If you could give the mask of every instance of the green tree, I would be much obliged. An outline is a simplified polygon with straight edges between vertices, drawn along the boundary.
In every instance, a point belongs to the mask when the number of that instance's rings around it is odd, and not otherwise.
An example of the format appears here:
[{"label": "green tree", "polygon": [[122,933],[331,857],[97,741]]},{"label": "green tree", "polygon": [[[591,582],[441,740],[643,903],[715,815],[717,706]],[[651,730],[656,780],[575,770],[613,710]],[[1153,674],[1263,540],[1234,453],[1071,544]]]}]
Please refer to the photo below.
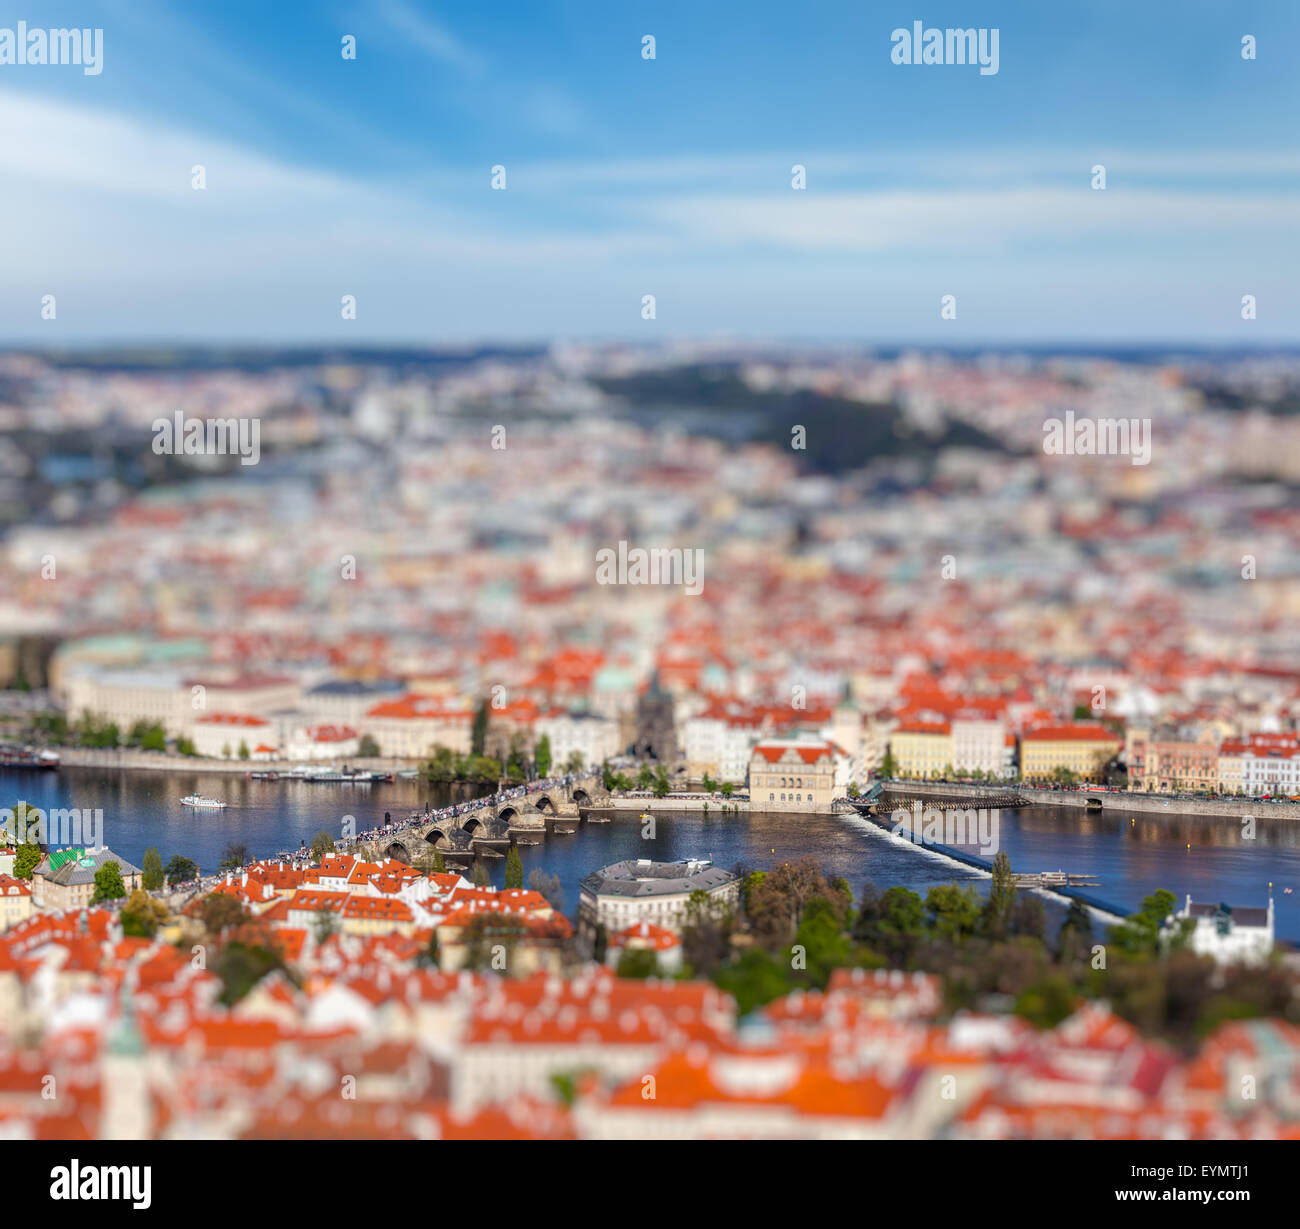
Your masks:
[{"label": "green tree", "polygon": [[476,860],[474,866],[472,874],[472,882],[475,887],[486,887],[490,886],[490,876],[486,866],[481,860]]},{"label": "green tree", "polygon": [[730,799],[734,793],[735,789],[735,785],[731,782],[723,782],[720,788],[720,792],[724,798]]},{"label": "green tree", "polygon": [[552,751],[548,734],[543,734],[536,745],[534,753],[537,775],[543,778],[548,777],[552,766]]},{"label": "green tree", "polygon": [[521,857],[517,847],[512,844],[507,855],[505,870],[505,889],[523,889],[523,869]]},{"label": "green tree", "polygon": [[528,887],[543,896],[555,912],[563,914],[565,910],[566,898],[560,877],[538,867],[529,872]]},{"label": "green tree", "polygon": [[191,859],[175,854],[168,862],[164,872],[168,883],[174,885],[196,880],[199,876],[199,867]]},{"label": "green tree", "polygon": [[1056,948],[1058,962],[1064,964],[1074,962],[1084,957],[1091,949],[1093,942],[1093,930],[1090,910],[1080,901],[1074,898],[1070,905],[1065,918],[1058,932]]},{"label": "green tree", "polygon": [[162,862],[159,850],[151,845],[145,852],[142,864],[142,886],[147,891],[155,891],[161,889],[164,884],[164,875]]},{"label": "green tree", "polygon": [[245,996],[255,985],[272,971],[286,971],[281,947],[274,934],[263,925],[247,923],[240,926],[231,939],[222,946],[213,967],[223,986],[219,1001],[229,1008]]},{"label": "green tree", "polygon": [[1162,889],[1144,898],[1140,910],[1118,925],[1111,928],[1110,939],[1126,954],[1138,956],[1153,956],[1159,948],[1162,928],[1166,919],[1175,911],[1176,899],[1171,892]]},{"label": "green tree", "polygon": [[498,758],[483,756],[472,756],[469,761],[464,771],[470,779],[481,782],[494,784],[502,777],[502,764]]},{"label": "green tree", "polygon": [[139,744],[141,749],[146,751],[161,752],[166,751],[166,731],[160,724],[154,723],[144,731]]},{"label": "green tree", "polygon": [[238,748],[237,754],[239,759],[245,761],[250,759],[251,753],[246,741],[241,739]]},{"label": "green tree", "polygon": [[654,952],[643,949],[625,949],[621,954],[615,971],[620,978],[643,979],[659,975],[658,962]]},{"label": "green tree", "polygon": [[671,786],[665,770],[662,765],[657,768],[654,778],[652,787],[655,797],[659,798],[663,798],[670,792]]},{"label": "green tree", "polygon": [[899,935],[919,935],[925,931],[925,910],[921,897],[911,889],[895,886],[884,893],[881,904],[880,930]]},{"label": "green tree", "polygon": [[446,865],[441,848],[435,846],[433,853],[433,872],[439,874],[446,874]]},{"label": "green tree", "polygon": [[963,888],[955,883],[944,885],[936,885],[929,890],[925,902],[933,932],[937,937],[953,942],[963,941],[974,934],[979,924],[981,915],[981,901],[975,890],[970,887]]},{"label": "green tree", "polygon": [[459,774],[456,754],[451,748],[436,744],[432,749],[432,754],[426,770],[428,778],[432,783],[445,783],[455,780]]},{"label": "green tree", "polygon": [[120,865],[115,861],[107,861],[94,872],[94,893],[92,899],[92,905],[107,901],[121,899],[126,896],[126,889],[122,878]]},{"label": "green tree", "polygon": [[489,718],[489,709],[488,702],[485,698],[481,703],[476,713],[472,729],[471,754],[475,756],[483,756],[485,752],[486,740]]},{"label": "green tree", "polygon": [[1067,979],[1059,974],[1053,974],[1024,990],[1016,999],[1015,1008],[1016,1014],[1029,1021],[1039,1029],[1053,1028],[1073,1013],[1078,996]]},{"label": "green tree", "polygon": [[366,734],[361,737],[358,748],[358,756],[366,758],[378,758],[381,754],[380,746],[370,734]]},{"label": "green tree", "polygon": [[312,837],[309,847],[312,856],[318,861],[327,854],[335,852],[335,844],[331,835],[326,831],[322,829]]},{"label": "green tree", "polygon": [[[796,934],[791,963],[797,972],[801,972],[810,984],[817,989],[825,989],[833,969],[852,964],[852,950],[842,928],[842,917],[831,900],[825,897],[815,897],[808,901]],[[804,966],[801,970],[794,962],[796,956]]]},{"label": "green tree", "polygon": [[984,930],[991,937],[1003,937],[1008,931],[1018,892],[1018,881],[1005,850],[999,850],[994,860],[989,892],[984,911]]},{"label": "green tree", "polygon": [[211,936],[219,936],[229,928],[240,925],[248,916],[239,900],[225,892],[214,891],[205,896],[200,905],[199,915],[205,928]]},{"label": "green tree", "polygon": [[881,760],[878,770],[878,775],[882,778],[891,779],[897,776],[898,772],[898,767],[897,762],[891,751],[887,750]]},{"label": "green tree", "polygon": [[747,948],[738,959],[720,970],[716,977],[716,984],[736,999],[738,1012],[742,1016],[787,993],[790,988],[790,965],[759,946]]},{"label": "green tree", "polygon": [[585,757],[581,751],[574,750],[569,756],[566,762],[566,770],[570,773],[576,774],[583,770]]},{"label": "green tree", "polygon": [[719,909],[706,891],[694,890],[688,898],[681,934],[683,960],[692,976],[713,978],[729,956],[735,920],[730,909]]},{"label": "green tree", "polygon": [[701,787],[706,793],[710,794],[714,793],[717,788],[717,784],[706,771],[703,775],[701,782]]},{"label": "green tree", "polygon": [[137,889],[130,896],[122,908],[120,916],[124,936],[152,939],[161,925],[168,920],[169,914],[165,906],[143,890]]},{"label": "green tree", "polygon": [[237,870],[250,863],[253,859],[249,847],[244,842],[231,842],[226,845],[219,866],[220,871]]},{"label": "green tree", "polygon": [[40,844],[43,826],[42,821],[43,813],[24,801],[17,801],[12,808],[13,818],[7,830],[15,844],[16,852],[13,875],[16,879],[31,880],[34,871],[44,857]]},{"label": "green tree", "polygon": [[175,749],[177,754],[189,757],[197,757],[198,753],[195,745],[192,740],[186,737],[178,737],[175,742]]},{"label": "green tree", "polygon": [[643,763],[641,766],[636,778],[636,784],[638,789],[646,790],[650,789],[654,781],[654,773],[648,763]]},{"label": "green tree", "polygon": [[771,871],[749,878],[745,895],[745,905],[755,939],[769,950],[783,949],[789,946],[803,918],[808,902],[817,897],[825,899],[836,910],[841,924],[847,916],[848,907],[841,892],[827,881],[816,861],[808,857],[780,864]]}]

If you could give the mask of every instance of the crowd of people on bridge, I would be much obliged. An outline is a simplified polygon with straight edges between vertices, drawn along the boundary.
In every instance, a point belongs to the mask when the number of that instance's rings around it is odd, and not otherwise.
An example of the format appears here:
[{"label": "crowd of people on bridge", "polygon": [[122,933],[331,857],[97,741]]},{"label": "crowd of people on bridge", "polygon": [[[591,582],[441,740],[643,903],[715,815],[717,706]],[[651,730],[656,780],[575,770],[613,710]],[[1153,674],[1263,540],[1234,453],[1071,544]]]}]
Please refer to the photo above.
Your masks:
[{"label": "crowd of people on bridge", "polygon": [[358,833],[355,840],[361,842],[380,839],[398,832],[459,817],[486,807],[498,807],[529,794],[570,787],[575,782],[589,774],[569,773],[561,776],[542,778],[495,792],[491,795],[410,814],[404,819],[393,820],[386,811],[383,824]]}]

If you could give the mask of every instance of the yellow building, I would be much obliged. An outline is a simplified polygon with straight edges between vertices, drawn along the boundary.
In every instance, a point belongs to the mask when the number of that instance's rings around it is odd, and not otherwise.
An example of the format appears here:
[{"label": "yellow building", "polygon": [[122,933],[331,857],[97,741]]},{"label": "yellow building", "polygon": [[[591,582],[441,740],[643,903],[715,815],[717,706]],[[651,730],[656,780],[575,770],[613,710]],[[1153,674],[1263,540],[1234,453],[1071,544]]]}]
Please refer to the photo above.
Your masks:
[{"label": "yellow building", "polygon": [[7,874],[0,874],[0,932],[26,920],[31,916],[32,908],[31,889],[28,884]]},{"label": "yellow building", "polygon": [[1219,749],[1217,761],[1218,773],[1218,789],[1220,793],[1235,794],[1244,790],[1244,772],[1246,744],[1238,739],[1223,742]]},{"label": "yellow building", "polygon": [[953,764],[953,742],[950,723],[938,721],[909,721],[900,724],[889,736],[889,746],[894,762],[896,775],[904,778],[927,779],[942,776]]},{"label": "yellow building", "polygon": [[1124,740],[1099,724],[1078,724],[1047,727],[1025,733],[1021,739],[1021,773],[1025,781],[1046,782],[1052,780],[1058,768],[1068,769],[1081,780],[1100,782],[1106,765],[1118,754]]},{"label": "yellow building", "polygon": [[344,934],[362,936],[398,934],[409,937],[415,930],[415,918],[410,906],[404,901],[391,897],[374,897],[351,894],[343,908],[341,929]]}]

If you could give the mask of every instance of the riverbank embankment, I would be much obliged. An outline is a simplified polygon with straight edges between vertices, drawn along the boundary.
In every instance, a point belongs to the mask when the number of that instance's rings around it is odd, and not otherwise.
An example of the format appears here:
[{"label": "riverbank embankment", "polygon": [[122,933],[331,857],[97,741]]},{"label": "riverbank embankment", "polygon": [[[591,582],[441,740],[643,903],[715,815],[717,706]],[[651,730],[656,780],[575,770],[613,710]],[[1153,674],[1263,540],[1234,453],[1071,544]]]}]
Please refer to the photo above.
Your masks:
[{"label": "riverbank embankment", "polygon": [[1300,803],[1234,799],[1202,799],[1168,798],[1157,795],[1120,791],[1051,790],[1020,786],[898,781],[884,783],[885,804],[891,795],[941,799],[986,799],[992,788],[1000,793],[1013,792],[1029,805],[1062,806],[1127,814],[1131,812],[1240,818],[1300,820]]}]

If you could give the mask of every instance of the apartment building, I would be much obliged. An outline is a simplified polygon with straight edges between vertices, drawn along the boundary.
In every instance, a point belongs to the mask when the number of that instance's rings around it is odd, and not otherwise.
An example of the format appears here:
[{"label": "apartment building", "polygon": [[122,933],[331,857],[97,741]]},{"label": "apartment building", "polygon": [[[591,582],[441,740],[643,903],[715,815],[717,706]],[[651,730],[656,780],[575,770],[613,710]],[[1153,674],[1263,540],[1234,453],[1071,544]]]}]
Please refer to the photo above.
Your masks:
[{"label": "apartment building", "polygon": [[952,763],[955,772],[961,775],[972,775],[977,772],[989,777],[1001,777],[1007,769],[1007,728],[1002,720],[980,716],[954,716],[950,725],[952,748]]},{"label": "apartment building", "polygon": [[1214,731],[1208,729],[1204,738],[1193,741],[1162,737],[1143,727],[1134,727],[1126,730],[1125,747],[1129,790],[1136,792],[1175,793],[1182,792],[1213,791],[1219,789],[1219,749]]},{"label": "apartment building", "polygon": [[74,717],[86,712],[116,724],[124,733],[138,722],[161,724],[170,737],[191,736],[194,723],[205,714],[229,713],[257,715],[295,706],[301,694],[298,682],[285,676],[196,677],[155,670],[86,670],[70,674],[66,684],[68,710]]},{"label": "apartment building", "polygon": [[370,734],[377,742],[383,755],[400,758],[427,759],[435,745],[445,746],[460,754],[470,754],[474,714],[471,707],[427,696],[408,694],[396,700],[386,701],[372,707],[364,716],[362,734]]},{"label": "apartment building", "polygon": [[1049,726],[1026,732],[1021,739],[1021,770],[1025,781],[1050,782],[1059,769],[1068,769],[1083,781],[1100,782],[1106,765],[1116,756],[1123,744],[1122,739],[1100,724],[1078,723],[1066,725]]},{"label": "apartment building", "polygon": [[889,737],[889,749],[894,762],[896,775],[907,778],[932,778],[941,776],[953,768],[953,740],[950,722],[942,720],[912,720],[899,723]]},{"label": "apartment building", "polygon": [[368,712],[376,705],[387,701],[400,699],[408,690],[404,684],[395,680],[366,681],[355,679],[330,679],[315,686],[304,692],[302,706],[308,722],[358,727]]},{"label": "apartment building", "polygon": [[1243,740],[1224,743],[1217,764],[1221,788],[1228,789],[1230,783],[1239,780],[1242,792],[1250,797],[1267,794],[1286,796],[1300,794],[1300,736],[1284,733],[1257,733]]},{"label": "apartment building", "polygon": [[273,745],[275,740],[270,722],[254,715],[229,712],[203,714],[197,717],[190,728],[189,736],[198,755],[215,758],[230,758],[238,756],[241,743],[252,754],[260,745]]},{"label": "apartment building", "polygon": [[1219,792],[1229,794],[1244,793],[1244,753],[1246,749],[1246,743],[1240,740],[1225,740],[1218,749],[1217,764],[1218,775],[1217,786]]},{"label": "apartment building", "polygon": [[753,746],[762,734],[765,724],[761,715],[743,711],[736,711],[724,705],[713,705],[704,711],[684,720],[682,724],[682,739],[689,777],[697,781],[707,775],[720,782],[742,784],[746,781]]},{"label": "apartment building", "polygon": [[544,736],[549,740],[553,771],[562,771],[572,754],[581,755],[583,766],[596,766],[620,754],[621,748],[618,721],[589,711],[573,711],[555,710],[538,718],[533,729],[538,742]]}]

